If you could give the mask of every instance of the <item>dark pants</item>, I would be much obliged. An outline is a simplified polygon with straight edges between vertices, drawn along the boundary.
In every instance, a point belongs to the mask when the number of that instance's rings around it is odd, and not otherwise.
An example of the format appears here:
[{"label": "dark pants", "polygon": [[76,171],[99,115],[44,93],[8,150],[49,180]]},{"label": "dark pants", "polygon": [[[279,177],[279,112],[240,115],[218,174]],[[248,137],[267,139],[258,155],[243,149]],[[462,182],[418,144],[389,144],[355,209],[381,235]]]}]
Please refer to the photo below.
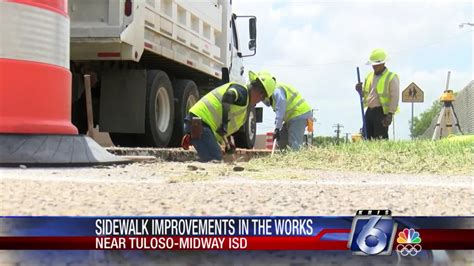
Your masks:
[{"label": "dark pants", "polygon": [[[213,132],[207,124],[203,123],[203,129],[201,137],[198,139],[191,139],[191,143],[196,150],[198,154],[199,158],[201,162],[208,162],[214,160],[218,160],[218,161],[222,160],[221,148]],[[189,115],[185,117],[184,130],[188,135],[191,131],[190,122],[192,119],[192,115]]]},{"label": "dark pants", "polygon": [[191,138],[191,144],[193,145],[197,152],[201,162],[208,162],[214,160],[218,161],[222,160],[222,155],[221,148],[217,141],[215,136],[211,129],[207,127],[203,127],[203,132],[200,139],[195,140]]},{"label": "dark pants", "polygon": [[367,130],[367,139],[388,139],[388,127],[384,127],[382,123],[383,119],[384,119],[384,115],[382,107],[377,107],[373,108],[367,108],[365,115],[365,118]]}]

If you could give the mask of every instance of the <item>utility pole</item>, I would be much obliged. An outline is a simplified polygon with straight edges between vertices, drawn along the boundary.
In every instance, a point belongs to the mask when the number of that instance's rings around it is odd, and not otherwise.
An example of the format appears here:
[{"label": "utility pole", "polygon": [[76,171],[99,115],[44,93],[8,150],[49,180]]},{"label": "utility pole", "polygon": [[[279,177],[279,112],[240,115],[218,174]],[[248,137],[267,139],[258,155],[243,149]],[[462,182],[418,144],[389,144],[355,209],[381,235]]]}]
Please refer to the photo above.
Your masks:
[{"label": "utility pole", "polygon": [[337,129],[334,131],[336,134],[336,143],[339,144],[339,141],[341,130],[344,126],[342,124],[338,123],[336,124],[332,127]]}]

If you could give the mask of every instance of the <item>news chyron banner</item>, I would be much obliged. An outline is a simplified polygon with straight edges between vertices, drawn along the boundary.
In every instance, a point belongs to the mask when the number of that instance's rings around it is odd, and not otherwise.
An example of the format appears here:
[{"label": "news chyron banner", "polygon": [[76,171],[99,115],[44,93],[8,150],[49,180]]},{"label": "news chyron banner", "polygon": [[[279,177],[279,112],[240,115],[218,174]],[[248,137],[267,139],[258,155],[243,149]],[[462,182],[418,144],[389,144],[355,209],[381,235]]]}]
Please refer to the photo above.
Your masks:
[{"label": "news chyron banner", "polygon": [[412,257],[429,250],[474,250],[474,217],[392,217],[390,210],[363,210],[357,212],[356,216],[322,217],[287,217],[283,216],[259,217],[86,217],[0,217],[0,249],[5,250],[153,250],[157,251],[172,250],[323,250],[350,252],[354,256],[381,256],[396,253],[401,256]]}]

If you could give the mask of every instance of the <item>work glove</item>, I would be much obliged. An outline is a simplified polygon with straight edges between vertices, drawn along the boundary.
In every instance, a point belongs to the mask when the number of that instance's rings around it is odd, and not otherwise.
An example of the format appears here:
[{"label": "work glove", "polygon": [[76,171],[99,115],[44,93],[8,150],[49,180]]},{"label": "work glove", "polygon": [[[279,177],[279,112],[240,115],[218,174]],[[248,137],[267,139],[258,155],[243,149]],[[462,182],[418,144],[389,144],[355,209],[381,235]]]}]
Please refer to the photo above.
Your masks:
[{"label": "work glove", "polygon": [[384,117],[382,121],[382,125],[385,127],[389,127],[389,126],[392,122],[392,114],[386,114],[388,115],[384,115]]},{"label": "work glove", "polygon": [[276,128],[274,131],[273,136],[273,141],[275,140],[279,141],[280,139],[280,129]]},{"label": "work glove", "polygon": [[221,136],[224,137],[227,133],[227,127],[223,122],[220,127],[217,129],[217,133]]},{"label": "work glove", "polygon": [[181,143],[181,147],[185,150],[189,150],[189,148],[191,144],[191,138],[190,134],[185,134],[182,139]]},{"label": "work glove", "polygon": [[362,87],[363,83],[360,82],[355,85],[355,89],[361,96],[362,94]]}]

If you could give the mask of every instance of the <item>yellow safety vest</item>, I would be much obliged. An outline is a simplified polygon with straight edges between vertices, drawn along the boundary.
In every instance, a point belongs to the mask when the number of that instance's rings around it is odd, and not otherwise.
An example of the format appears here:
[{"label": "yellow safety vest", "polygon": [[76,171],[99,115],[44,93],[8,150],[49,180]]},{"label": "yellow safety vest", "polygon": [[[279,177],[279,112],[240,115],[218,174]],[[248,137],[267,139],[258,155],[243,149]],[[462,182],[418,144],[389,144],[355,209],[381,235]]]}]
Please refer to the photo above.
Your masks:
[{"label": "yellow safety vest", "polygon": [[[389,84],[397,74],[389,71],[388,72],[388,68],[382,75],[379,79],[376,85],[376,91],[379,97],[380,102],[382,106],[384,114],[387,114],[389,109],[390,97]],[[364,97],[364,107],[367,107],[368,105],[367,99],[373,82],[374,72],[370,72],[367,76],[364,83],[363,93]]]},{"label": "yellow safety vest", "polygon": [[[278,83],[275,88],[281,88],[285,91],[286,97],[286,109],[284,117],[284,121],[288,121],[296,117],[311,111],[311,106],[305,101],[301,95],[295,88],[288,84],[282,83]],[[275,112],[276,107],[275,105],[275,101],[272,101],[272,107]]]},{"label": "yellow safety vest", "polygon": [[[238,83],[230,82],[215,89],[208,93],[203,97],[194,105],[193,105],[189,111],[202,119],[202,121],[208,125],[214,133],[218,141],[222,141],[222,137],[216,132],[222,123],[222,97],[231,85]],[[238,131],[243,125],[246,119],[249,102],[249,97],[247,97],[246,105],[242,106],[231,104],[228,116],[229,121],[227,127],[227,132],[226,137]],[[246,86],[241,85],[242,87],[247,88]]]}]

